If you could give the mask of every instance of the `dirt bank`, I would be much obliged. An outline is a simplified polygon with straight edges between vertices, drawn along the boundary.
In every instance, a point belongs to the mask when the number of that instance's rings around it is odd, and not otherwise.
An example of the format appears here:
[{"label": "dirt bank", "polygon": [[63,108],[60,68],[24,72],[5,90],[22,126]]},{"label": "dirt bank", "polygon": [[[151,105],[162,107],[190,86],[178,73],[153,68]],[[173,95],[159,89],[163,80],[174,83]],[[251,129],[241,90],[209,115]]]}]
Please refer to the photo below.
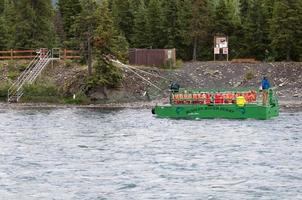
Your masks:
[{"label": "dirt bank", "polygon": [[[281,106],[284,109],[301,110],[302,104],[302,63],[294,62],[259,63],[255,64],[243,63],[219,62],[188,62],[176,70],[167,70],[149,67],[136,67],[149,73],[138,72],[145,79],[158,86],[161,90],[157,89],[129,70],[123,70],[123,74],[124,78],[120,87],[116,89],[102,88],[104,87],[93,88],[86,92],[89,98],[96,101],[97,107],[108,107],[112,106],[137,108],[138,107],[149,107],[157,102],[167,101],[169,95],[168,88],[171,81],[177,81],[183,88],[216,88],[259,87],[261,79],[263,75],[267,75],[271,83],[277,90]],[[63,88],[63,90],[71,95],[83,90],[85,86],[85,75],[87,71],[86,67],[73,63],[60,61],[52,66],[48,66],[47,70],[42,74],[41,79],[47,81],[54,82],[58,88]]]},{"label": "dirt bank", "polygon": [[[142,67],[138,68],[150,73],[162,76],[169,80],[177,81],[182,87],[189,88],[218,88],[259,87],[262,76],[265,75],[269,78],[272,86],[276,88],[280,103],[283,107],[292,106],[302,107],[302,63],[293,62],[263,63],[252,64],[244,63],[218,62],[190,62],[184,64],[181,68],[173,71]],[[123,102],[157,100],[164,98],[168,96],[168,91],[169,81],[162,78],[155,77],[148,74],[139,73],[145,78],[163,89],[161,92],[128,70],[124,70],[124,79],[121,87],[117,90],[108,91],[107,99]],[[90,94],[97,97],[98,91],[96,90],[94,94]]]}]

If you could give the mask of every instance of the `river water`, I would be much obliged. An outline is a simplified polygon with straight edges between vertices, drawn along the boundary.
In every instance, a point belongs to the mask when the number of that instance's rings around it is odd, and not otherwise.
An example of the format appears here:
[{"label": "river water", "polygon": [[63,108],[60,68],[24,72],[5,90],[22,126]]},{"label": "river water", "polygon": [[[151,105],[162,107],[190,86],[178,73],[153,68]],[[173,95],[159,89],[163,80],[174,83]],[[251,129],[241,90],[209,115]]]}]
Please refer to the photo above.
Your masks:
[{"label": "river water", "polygon": [[0,199],[7,200],[16,199],[65,199],[92,200],[109,199],[181,199],[185,200],[196,199],[214,199],[302,199],[302,113],[284,113],[278,118],[266,121],[248,120],[201,120],[197,121],[181,120],[157,119],[152,116],[150,110],[142,109],[132,109],[110,110],[74,108],[56,109],[39,109],[5,108],[1,107],[0,115]]}]

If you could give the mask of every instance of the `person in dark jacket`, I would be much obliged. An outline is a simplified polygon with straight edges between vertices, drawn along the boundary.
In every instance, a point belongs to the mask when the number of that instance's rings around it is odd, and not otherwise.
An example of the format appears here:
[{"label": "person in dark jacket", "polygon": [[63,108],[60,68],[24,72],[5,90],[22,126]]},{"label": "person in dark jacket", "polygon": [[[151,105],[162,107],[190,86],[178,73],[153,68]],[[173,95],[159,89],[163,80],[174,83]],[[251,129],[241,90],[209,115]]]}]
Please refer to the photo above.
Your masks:
[{"label": "person in dark jacket", "polygon": [[271,87],[268,79],[266,79],[268,78],[264,76],[261,82],[261,86],[263,97],[263,105],[266,105],[268,100],[268,89]]}]

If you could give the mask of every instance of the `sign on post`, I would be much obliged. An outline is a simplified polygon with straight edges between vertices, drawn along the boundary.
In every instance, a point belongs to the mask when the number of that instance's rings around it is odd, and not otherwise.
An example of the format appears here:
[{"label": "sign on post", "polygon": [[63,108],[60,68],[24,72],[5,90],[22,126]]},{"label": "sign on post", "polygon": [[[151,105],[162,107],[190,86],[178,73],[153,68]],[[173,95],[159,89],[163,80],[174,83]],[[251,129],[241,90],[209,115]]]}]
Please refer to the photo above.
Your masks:
[{"label": "sign on post", "polygon": [[227,62],[228,60],[229,55],[228,50],[228,37],[226,36],[215,36],[214,39],[214,62],[216,59],[216,55],[227,55]]}]

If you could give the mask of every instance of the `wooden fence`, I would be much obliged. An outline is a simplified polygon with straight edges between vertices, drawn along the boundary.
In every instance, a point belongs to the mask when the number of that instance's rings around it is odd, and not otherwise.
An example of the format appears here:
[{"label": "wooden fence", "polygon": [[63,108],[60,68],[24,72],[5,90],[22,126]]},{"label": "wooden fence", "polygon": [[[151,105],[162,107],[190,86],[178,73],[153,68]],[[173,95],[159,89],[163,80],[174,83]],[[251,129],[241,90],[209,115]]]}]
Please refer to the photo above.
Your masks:
[{"label": "wooden fence", "polygon": [[[10,49],[12,50],[0,51],[0,60],[6,60],[25,59],[34,59],[37,53],[35,52],[38,50],[16,50]],[[73,50],[64,49],[60,50],[60,58],[63,59],[79,59],[81,58],[80,53],[81,52],[77,50]]]}]

